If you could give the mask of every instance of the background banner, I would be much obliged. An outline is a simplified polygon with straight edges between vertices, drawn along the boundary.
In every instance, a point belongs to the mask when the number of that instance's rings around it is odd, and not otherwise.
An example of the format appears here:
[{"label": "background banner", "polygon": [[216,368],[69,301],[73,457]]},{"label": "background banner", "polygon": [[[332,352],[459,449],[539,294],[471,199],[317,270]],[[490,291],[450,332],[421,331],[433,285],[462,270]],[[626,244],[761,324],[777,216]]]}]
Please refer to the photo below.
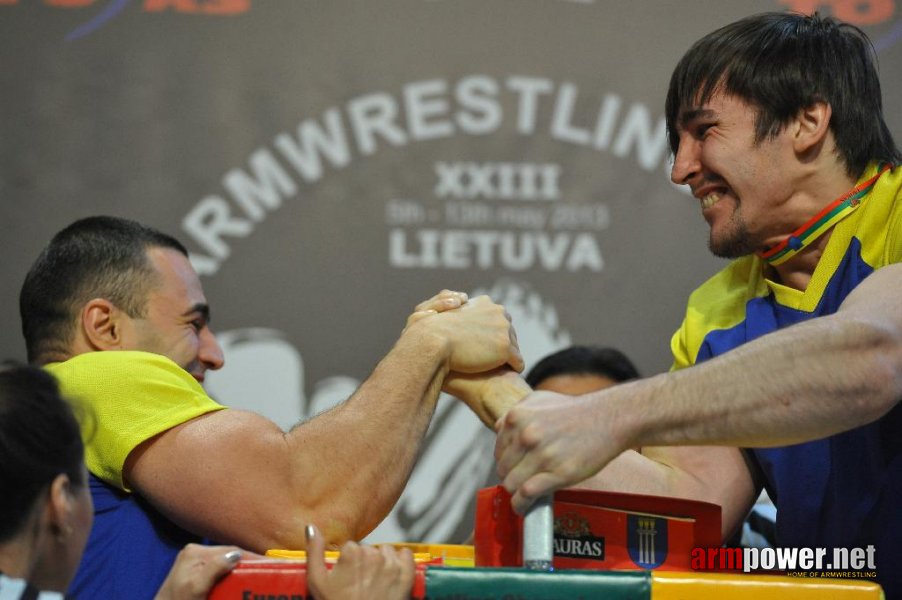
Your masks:
[{"label": "background banner", "polygon": [[[0,0],[0,107],[0,274],[0,357],[24,359],[17,309],[18,290],[30,264],[53,233],[77,218],[100,213],[129,217],[174,234],[188,246],[211,303],[227,366],[208,377],[208,391],[222,402],[266,413],[286,428],[348,396],[390,348],[414,305],[443,288],[490,294],[511,312],[528,367],[548,352],[575,342],[621,348],[647,376],[669,368],[669,337],[679,324],[688,293],[724,264],[707,253],[707,229],[694,199],[670,183],[662,105],[671,71],[684,51],[704,33],[749,14],[770,10],[818,10],[861,26],[872,37],[879,56],[888,123],[898,140],[902,133],[902,16],[894,0],[715,0],[619,3],[589,0]],[[392,515],[368,538],[372,541],[460,542],[471,531],[474,492],[491,479],[493,438],[463,406],[443,398],[412,480]]]}]

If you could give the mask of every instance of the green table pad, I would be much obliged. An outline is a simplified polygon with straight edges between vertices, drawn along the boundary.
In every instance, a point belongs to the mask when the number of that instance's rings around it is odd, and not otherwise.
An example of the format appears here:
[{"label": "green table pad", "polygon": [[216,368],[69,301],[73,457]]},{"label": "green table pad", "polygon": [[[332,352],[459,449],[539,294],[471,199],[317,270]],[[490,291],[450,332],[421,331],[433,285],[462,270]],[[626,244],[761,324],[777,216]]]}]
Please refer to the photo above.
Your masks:
[{"label": "green table pad", "polygon": [[606,600],[649,600],[651,596],[651,574],[645,571],[625,572],[612,572],[577,570],[559,570],[551,572],[531,571],[519,568],[458,568],[429,566],[425,574],[425,600],[586,600],[602,598]]}]

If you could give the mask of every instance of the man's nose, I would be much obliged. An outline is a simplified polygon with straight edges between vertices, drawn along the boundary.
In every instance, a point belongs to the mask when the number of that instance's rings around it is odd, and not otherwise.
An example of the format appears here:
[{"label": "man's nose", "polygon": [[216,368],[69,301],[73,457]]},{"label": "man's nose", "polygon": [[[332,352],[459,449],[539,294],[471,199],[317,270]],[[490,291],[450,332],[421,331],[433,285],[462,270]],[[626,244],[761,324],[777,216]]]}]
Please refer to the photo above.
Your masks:
[{"label": "man's nose", "polygon": [[224,354],[213,332],[208,327],[201,333],[201,345],[199,354],[199,358],[206,368],[213,370],[219,370],[224,364]]},{"label": "man's nose", "polygon": [[671,171],[671,178],[672,182],[679,185],[688,184],[701,170],[701,166],[699,156],[699,142],[687,136],[682,136],[676,153]]}]

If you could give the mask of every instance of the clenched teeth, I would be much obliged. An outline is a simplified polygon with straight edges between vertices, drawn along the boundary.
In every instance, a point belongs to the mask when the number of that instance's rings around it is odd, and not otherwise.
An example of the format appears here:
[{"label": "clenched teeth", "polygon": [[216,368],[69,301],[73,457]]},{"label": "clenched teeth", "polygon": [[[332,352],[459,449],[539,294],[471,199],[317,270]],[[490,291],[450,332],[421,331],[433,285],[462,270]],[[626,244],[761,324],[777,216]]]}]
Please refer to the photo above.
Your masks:
[{"label": "clenched teeth", "polygon": [[713,192],[701,198],[701,202],[703,209],[709,208],[718,202],[721,198],[721,194]]}]

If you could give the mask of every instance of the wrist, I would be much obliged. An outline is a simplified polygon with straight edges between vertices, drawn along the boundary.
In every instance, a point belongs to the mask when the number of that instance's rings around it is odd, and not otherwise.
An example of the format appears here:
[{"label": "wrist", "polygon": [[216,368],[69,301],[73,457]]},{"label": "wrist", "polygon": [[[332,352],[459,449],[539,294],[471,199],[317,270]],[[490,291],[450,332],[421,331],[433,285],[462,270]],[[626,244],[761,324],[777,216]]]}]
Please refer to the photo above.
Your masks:
[{"label": "wrist", "polygon": [[606,413],[610,415],[610,421],[607,426],[610,432],[610,436],[621,451],[636,447],[640,447],[648,445],[657,445],[649,438],[655,436],[651,430],[652,422],[647,417],[655,414],[652,404],[658,385],[667,383],[659,377],[652,377],[632,382],[623,383],[607,390],[614,393],[614,397],[604,400],[613,404],[611,411]]},{"label": "wrist", "polygon": [[482,392],[485,409],[493,422],[502,417],[511,408],[532,392],[531,388],[519,374],[507,367],[503,367],[503,371],[498,375],[487,380],[484,385]]},{"label": "wrist", "polygon": [[508,367],[504,367],[504,372],[491,380],[492,384],[485,393],[493,399],[503,399],[511,405],[518,403],[533,391],[532,389],[520,375]]},{"label": "wrist", "polygon": [[428,317],[410,325],[403,330],[395,347],[411,349],[419,357],[429,357],[433,360],[443,379],[449,374],[453,347],[451,341],[446,337],[435,331],[426,323],[429,319]]}]

